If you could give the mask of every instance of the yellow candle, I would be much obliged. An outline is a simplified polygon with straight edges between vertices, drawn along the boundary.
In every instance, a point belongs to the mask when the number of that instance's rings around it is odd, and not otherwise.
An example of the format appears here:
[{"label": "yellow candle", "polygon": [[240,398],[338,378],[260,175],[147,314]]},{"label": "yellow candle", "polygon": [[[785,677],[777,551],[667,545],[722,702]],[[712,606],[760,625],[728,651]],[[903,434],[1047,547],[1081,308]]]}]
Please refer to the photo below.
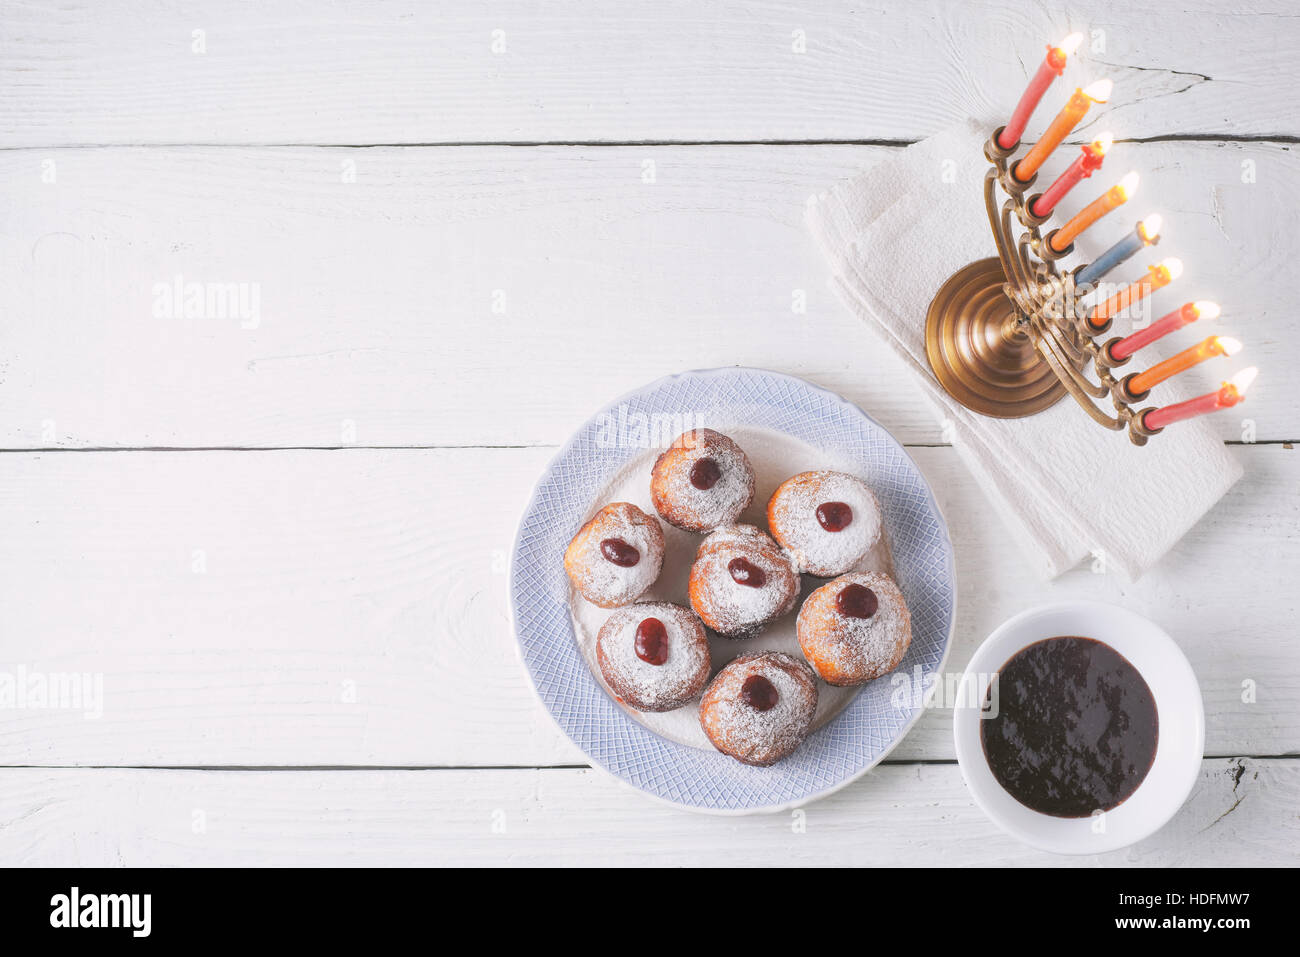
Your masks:
[{"label": "yellow candle", "polygon": [[1093,102],[1106,102],[1111,92],[1113,82],[1107,79],[1098,81],[1085,88],[1076,90],[1060,113],[1055,118],[1043,136],[1013,168],[1013,175],[1021,182],[1027,182],[1085,115]]},{"label": "yellow candle", "polygon": [[1088,320],[1094,328],[1100,329],[1111,316],[1144,298],[1152,292],[1167,285],[1182,274],[1183,266],[1180,259],[1170,257],[1158,265],[1149,267],[1148,275],[1132,283],[1127,287],[1096,308]]},{"label": "yellow candle", "polygon": [[1211,336],[1201,342],[1133,377],[1129,381],[1129,390],[1135,394],[1143,394],[1161,382],[1197,364],[1219,355],[1232,356],[1241,349],[1241,343],[1233,338]]},{"label": "yellow candle", "polygon": [[1050,245],[1054,252],[1063,252],[1086,229],[1107,213],[1124,204],[1136,190],[1139,180],[1138,174],[1134,171],[1127,174],[1120,183],[1108,190],[1073,217],[1062,227],[1054,232],[1050,240]]}]

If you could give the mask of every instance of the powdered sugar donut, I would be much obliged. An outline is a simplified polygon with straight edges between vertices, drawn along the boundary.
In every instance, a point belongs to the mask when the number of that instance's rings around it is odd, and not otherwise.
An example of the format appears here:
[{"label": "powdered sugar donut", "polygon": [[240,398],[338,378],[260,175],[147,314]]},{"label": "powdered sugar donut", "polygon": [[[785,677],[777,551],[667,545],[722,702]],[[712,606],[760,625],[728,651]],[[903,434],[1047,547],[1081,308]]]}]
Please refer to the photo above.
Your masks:
[{"label": "powdered sugar donut", "polygon": [[842,472],[820,470],[801,473],[785,481],[771,497],[767,510],[768,522],[774,538],[790,552],[798,569],[818,577],[832,577],[851,571],[879,541],[882,525],[881,510],[876,496],[862,480]]},{"label": "powdered sugar donut", "polygon": [[667,602],[643,602],[624,607],[614,612],[600,630],[597,641],[597,659],[603,677],[618,699],[639,712],[664,712],[678,708],[699,695],[707,683],[711,669],[711,657],[705,630],[697,616],[688,609]]},{"label": "powdered sugar donut", "polygon": [[799,577],[789,559],[765,533],[750,525],[733,525],[714,531],[702,542],[690,572],[688,588],[691,606],[709,628],[728,638],[752,638],[768,623],[792,610],[799,594]]},{"label": "powdered sugar donut", "polygon": [[806,598],[797,618],[797,635],[803,655],[822,679],[832,685],[847,686],[865,683],[895,669],[906,653],[911,637],[910,612],[898,587],[888,576],[873,571],[845,575],[819,588]]},{"label": "powdered sugar donut", "polygon": [[752,501],[754,493],[754,470],[747,456],[729,437],[710,429],[696,429],[679,436],[654,464],[651,477],[651,493],[653,504],[660,516],[674,526],[693,532],[706,532],[735,522]]},{"label": "powdered sugar donut", "polygon": [[701,727],[717,749],[746,764],[767,767],[792,753],[807,736],[817,707],[818,689],[812,673],[804,663],[779,652],[738,657],[721,670],[705,690],[699,713]]},{"label": "powdered sugar donut", "polygon": [[582,527],[566,549],[564,563],[572,584],[589,602],[602,607],[612,608],[633,602],[657,580],[662,566],[664,550],[663,531],[657,520],[630,503],[616,502],[604,507]]}]

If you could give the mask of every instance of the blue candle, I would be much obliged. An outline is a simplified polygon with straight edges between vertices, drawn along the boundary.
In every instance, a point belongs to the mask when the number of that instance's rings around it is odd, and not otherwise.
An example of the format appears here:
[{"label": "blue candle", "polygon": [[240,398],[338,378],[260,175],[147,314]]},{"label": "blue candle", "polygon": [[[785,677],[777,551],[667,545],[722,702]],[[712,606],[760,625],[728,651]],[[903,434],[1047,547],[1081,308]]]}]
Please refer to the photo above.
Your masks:
[{"label": "blue candle", "polygon": [[1138,223],[1134,230],[1125,236],[1088,265],[1079,270],[1075,277],[1075,286],[1093,286],[1106,274],[1133,256],[1147,245],[1154,244],[1159,241],[1160,216],[1154,215]]}]

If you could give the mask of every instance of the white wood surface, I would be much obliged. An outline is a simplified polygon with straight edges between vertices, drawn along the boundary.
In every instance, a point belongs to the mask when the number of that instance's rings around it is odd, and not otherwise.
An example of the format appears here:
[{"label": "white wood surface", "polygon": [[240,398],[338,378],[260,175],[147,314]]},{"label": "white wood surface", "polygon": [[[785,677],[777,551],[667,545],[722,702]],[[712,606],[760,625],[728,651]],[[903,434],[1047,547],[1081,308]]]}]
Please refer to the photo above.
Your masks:
[{"label": "white wood surface", "polygon": [[1057,857],[1025,847],[1004,835],[975,807],[955,765],[885,765],[822,801],[791,813],[727,818],[685,813],[631,792],[599,772],[584,769],[395,771],[188,771],[17,769],[0,772],[0,858],[20,864],[365,866],[445,864],[667,866],[881,865],[954,867],[967,865],[1172,867],[1211,862],[1217,866],[1290,866],[1300,834],[1294,809],[1300,798],[1300,761],[1206,760],[1196,790],[1172,822],[1155,836],[1123,851],[1088,857]]},{"label": "white wood surface", "polygon": [[[68,710],[0,708],[0,863],[25,864],[963,864],[1295,864],[1300,853],[1295,809],[1300,782],[1300,647],[1294,641],[1300,559],[1299,469],[1293,290],[1299,19],[1282,0],[1253,0],[1243,9],[1191,0],[1162,23],[1154,4],[877,3],[422,3],[10,2],[0,8],[0,670],[102,674],[103,717]],[[796,818],[703,818],[659,805],[591,770],[536,702],[518,663],[505,605],[505,563],[520,508],[554,448],[595,408],[660,374],[727,364],[777,367],[848,395],[909,445],[951,523],[961,593],[952,671],[1003,618],[1033,603],[1077,595],[1118,601],[1156,619],[1180,640],[1201,679],[1208,716],[1204,777],[1175,821],[1147,843],[1101,859],[1052,859],[1008,840],[972,805],[953,760],[948,715],[928,714],[880,769]],[[1242,413],[1215,419],[1247,475],[1162,563],[1135,585],[1081,568],[1046,586],[1033,579],[904,372],[836,300],[801,220],[807,196],[955,120],[1005,117],[1046,42],[1073,28],[1090,39],[1067,81],[1108,74],[1118,83],[1112,109],[1087,127],[1154,142],[1117,144],[1105,172],[1145,174],[1130,216],[1164,214],[1163,254],[1186,260],[1187,280],[1162,303],[1214,297],[1264,375]],[[256,286],[258,321],[156,317],[154,287],[175,278]]]},{"label": "white wood surface", "polygon": [[[1005,119],[1050,42],[1080,30],[1089,43],[1063,82],[1082,83],[1105,74],[1120,83],[1113,117],[1121,136],[1208,134],[1267,135],[1300,133],[1293,104],[1295,9],[1287,0],[1257,0],[1231,9],[1216,0],[1186,0],[1178,5],[1110,0],[1055,6],[997,2],[852,0],[623,3],[616,10],[598,0],[554,4],[429,2],[225,4],[79,0],[62,4],[8,3],[0,24],[0,131],[17,146],[119,143],[381,143],[917,139],[970,115]],[[193,52],[195,30],[203,31],[203,54]]]},{"label": "white wood surface", "polygon": [[[907,371],[836,298],[802,217],[807,197],[882,157],[886,148],[830,146],[333,149],[99,149],[0,153],[0,185],[18,198],[0,236],[0,282],[5,286],[5,374],[0,377],[0,440],[8,447],[237,447],[558,444],[595,409],[646,381],[685,369],[754,364],[810,377],[862,404],[904,442],[939,443],[940,426]],[[1115,178],[1130,166],[1147,174],[1131,215],[1101,231],[1091,250],[1106,246],[1138,217],[1158,210],[1167,221],[1158,256],[1179,255],[1188,266],[1183,280],[1152,298],[1163,312],[1191,299],[1218,299],[1225,311],[1212,330],[1238,336],[1261,367],[1291,358],[1300,323],[1292,304],[1294,208],[1300,199],[1300,156],[1287,145],[1178,143],[1117,145],[1111,158]],[[156,318],[153,287],[184,281],[255,284],[259,292],[258,320]],[[1294,439],[1300,380],[1267,374],[1243,407],[1261,440]],[[1242,415],[1214,419],[1226,439],[1240,439]],[[1211,388],[1223,377],[1222,363],[1188,373]],[[55,163],[56,183],[40,182],[46,160]],[[1241,183],[1243,160],[1254,164],[1255,183]],[[654,162],[655,183],[642,182],[644,162]]]}]

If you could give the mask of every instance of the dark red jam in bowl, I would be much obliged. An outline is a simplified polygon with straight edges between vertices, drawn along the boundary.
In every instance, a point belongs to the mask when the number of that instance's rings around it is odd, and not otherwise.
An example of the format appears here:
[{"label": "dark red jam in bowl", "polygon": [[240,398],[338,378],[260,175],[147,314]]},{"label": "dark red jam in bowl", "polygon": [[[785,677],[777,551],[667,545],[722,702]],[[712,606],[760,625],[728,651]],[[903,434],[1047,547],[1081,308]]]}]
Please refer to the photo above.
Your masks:
[{"label": "dark red jam in bowl", "polygon": [[1110,646],[1090,638],[1061,636],[1038,641],[1017,652],[1002,667],[985,698],[986,714],[997,715],[980,720],[982,746],[991,771],[1003,788],[1026,807],[1054,817],[1079,818],[1116,808],[1136,791],[1154,762],[1158,739],[1158,714],[1151,690],[1136,668]]}]

